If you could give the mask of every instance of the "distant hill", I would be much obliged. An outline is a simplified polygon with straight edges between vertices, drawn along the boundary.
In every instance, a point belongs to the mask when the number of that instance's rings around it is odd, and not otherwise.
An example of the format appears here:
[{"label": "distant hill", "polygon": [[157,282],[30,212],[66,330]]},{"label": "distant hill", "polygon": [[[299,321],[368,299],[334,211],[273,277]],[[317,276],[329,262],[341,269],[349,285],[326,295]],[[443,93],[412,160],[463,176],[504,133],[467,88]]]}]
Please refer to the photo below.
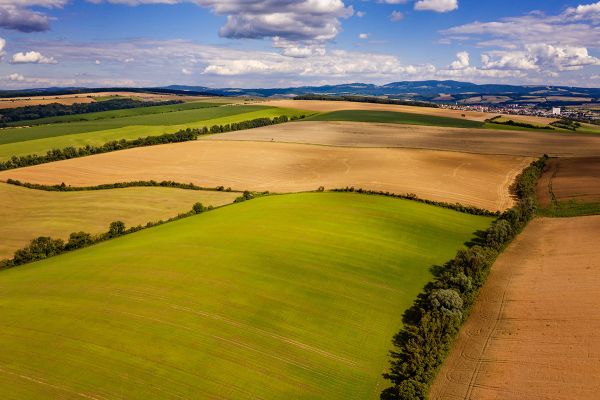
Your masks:
[{"label": "distant hill", "polygon": [[600,102],[600,88],[584,88],[560,86],[526,86],[491,84],[478,84],[448,80],[444,81],[428,80],[430,81],[406,81],[389,83],[382,86],[362,83],[354,83],[338,85],[310,86],[283,88],[260,88],[252,89],[230,88],[214,88],[174,85],[163,88],[180,91],[209,92],[217,93],[225,96],[238,95],[269,97],[288,97],[305,94],[354,95],[381,96],[396,99],[445,103],[476,104],[528,104],[563,105]]},{"label": "distant hill", "polygon": [[492,84],[478,84],[449,80],[444,81],[429,80],[425,81],[404,81],[378,85],[362,83],[355,83],[336,85],[312,86],[277,88],[213,88],[202,86],[171,85],[165,87],[143,88],[82,88],[78,87],[62,88],[40,88],[24,90],[10,90],[0,91],[0,97],[51,95],[107,91],[149,91],[166,93],[223,96],[282,97],[289,97],[308,94],[335,95],[352,95],[375,96],[401,100],[432,102],[436,103],[481,104],[531,104],[548,106],[593,103],[600,103],[600,88],[585,88],[561,86],[527,86]]}]

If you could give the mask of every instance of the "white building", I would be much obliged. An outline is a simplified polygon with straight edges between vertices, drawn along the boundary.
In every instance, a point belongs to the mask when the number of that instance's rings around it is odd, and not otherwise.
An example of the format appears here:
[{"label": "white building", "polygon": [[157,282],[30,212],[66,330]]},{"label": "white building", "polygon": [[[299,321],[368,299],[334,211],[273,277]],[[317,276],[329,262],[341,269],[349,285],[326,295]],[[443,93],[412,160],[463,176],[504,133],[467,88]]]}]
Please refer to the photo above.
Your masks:
[{"label": "white building", "polygon": [[555,115],[561,115],[561,108],[559,107],[553,107],[552,110],[552,114]]}]

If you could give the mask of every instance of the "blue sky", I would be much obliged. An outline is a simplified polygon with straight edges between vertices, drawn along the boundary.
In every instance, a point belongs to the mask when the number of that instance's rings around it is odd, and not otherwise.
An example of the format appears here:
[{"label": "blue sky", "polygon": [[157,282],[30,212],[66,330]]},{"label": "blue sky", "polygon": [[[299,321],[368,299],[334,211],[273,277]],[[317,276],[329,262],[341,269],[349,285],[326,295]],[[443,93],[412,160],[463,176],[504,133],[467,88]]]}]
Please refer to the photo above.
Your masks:
[{"label": "blue sky", "polygon": [[565,1],[385,0],[92,0],[0,0],[0,40],[2,59],[0,63],[0,88],[56,86],[146,86],[176,84],[211,86],[267,87],[356,82],[384,83],[402,80],[451,79],[487,83],[502,83],[600,86],[600,1]]}]

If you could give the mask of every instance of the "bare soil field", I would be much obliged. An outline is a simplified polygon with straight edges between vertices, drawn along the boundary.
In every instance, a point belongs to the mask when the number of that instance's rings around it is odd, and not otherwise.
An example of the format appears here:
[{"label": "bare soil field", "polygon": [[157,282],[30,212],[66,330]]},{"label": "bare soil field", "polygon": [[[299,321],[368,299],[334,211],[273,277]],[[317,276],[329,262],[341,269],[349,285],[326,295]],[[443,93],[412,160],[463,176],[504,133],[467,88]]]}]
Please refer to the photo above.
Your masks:
[{"label": "bare soil field", "polygon": [[63,182],[75,186],[87,186],[122,181],[145,180],[170,180],[193,183],[207,187],[224,186],[239,190],[290,192],[315,190],[321,186],[330,189],[349,186],[401,194],[414,193],[423,198],[453,203],[457,202],[493,210],[503,210],[512,205],[513,200],[509,194],[509,187],[518,173],[530,162],[531,158],[516,156],[494,156],[441,151],[383,148],[355,148],[281,143],[214,141],[198,141],[138,148],[0,172],[0,180],[11,178],[33,183],[54,184]]},{"label": "bare soil field", "polygon": [[376,123],[303,121],[248,130],[232,132],[207,137],[202,140],[245,140],[319,144],[324,145],[358,147],[395,147],[446,150],[487,154],[502,154],[539,157],[545,153],[554,156],[572,157],[598,155],[600,147],[600,136],[581,134],[558,134],[523,131],[510,131],[456,128]]},{"label": "bare soil field", "polygon": [[600,284],[600,216],[552,219],[542,218],[533,221],[496,262],[473,310],[429,394],[432,400],[464,399],[483,400],[573,400],[597,399],[600,388],[600,320],[598,316]]},{"label": "bare soil field", "polygon": [[96,101],[93,97],[108,97],[112,96],[129,97],[133,97],[149,101],[186,100],[200,100],[208,98],[206,97],[183,96],[168,94],[142,93],[130,92],[100,92],[96,93],[86,93],[52,96],[12,97],[14,98],[0,98],[0,109],[13,108],[36,105],[45,105],[55,103],[66,105],[71,105],[77,103],[91,103]]},{"label": "bare soil field", "polygon": [[366,103],[360,102],[332,101],[308,100],[272,100],[260,103],[269,106],[291,108],[321,112],[327,112],[343,110],[364,110],[391,111],[411,113],[428,115],[457,118],[463,118],[482,122],[486,119],[496,116],[495,114],[471,111],[463,111],[439,108],[410,106],[387,104]]},{"label": "bare soil field", "polygon": [[574,200],[578,202],[600,202],[600,157],[587,157],[585,158],[563,158],[550,160],[537,186],[537,195],[541,205],[544,207],[550,206],[553,200],[560,201],[567,201]]},{"label": "bare soil field", "polygon": [[158,187],[135,187],[119,189],[67,192],[51,192],[29,189],[0,183],[0,260],[11,257],[16,250],[25,246],[33,239],[39,236],[50,236],[67,240],[70,233],[81,230],[94,234],[98,234],[107,231],[110,223],[116,220],[122,220],[128,227],[173,217],[180,213],[189,211],[194,203],[199,202],[206,206],[218,206],[231,203],[240,193],[233,193],[210,191],[197,191]]}]

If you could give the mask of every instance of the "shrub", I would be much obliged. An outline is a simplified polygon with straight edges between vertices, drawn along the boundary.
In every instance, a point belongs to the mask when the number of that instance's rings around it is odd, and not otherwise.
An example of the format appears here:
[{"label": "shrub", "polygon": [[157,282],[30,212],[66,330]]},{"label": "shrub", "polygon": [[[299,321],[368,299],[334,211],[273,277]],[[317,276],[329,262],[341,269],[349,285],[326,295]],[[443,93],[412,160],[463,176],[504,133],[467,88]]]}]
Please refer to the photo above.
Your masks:
[{"label": "shrub", "polygon": [[110,224],[108,234],[108,238],[112,238],[123,235],[125,232],[125,224],[121,221],[115,221]]},{"label": "shrub", "polygon": [[205,211],[207,209],[199,202],[198,202],[194,204],[192,208],[192,212],[196,214],[199,214]]},{"label": "shrub", "polygon": [[81,232],[77,232],[71,233],[68,241],[65,246],[65,251],[69,251],[81,248],[88,246],[93,243],[93,239],[91,234],[85,232],[79,231]]}]

